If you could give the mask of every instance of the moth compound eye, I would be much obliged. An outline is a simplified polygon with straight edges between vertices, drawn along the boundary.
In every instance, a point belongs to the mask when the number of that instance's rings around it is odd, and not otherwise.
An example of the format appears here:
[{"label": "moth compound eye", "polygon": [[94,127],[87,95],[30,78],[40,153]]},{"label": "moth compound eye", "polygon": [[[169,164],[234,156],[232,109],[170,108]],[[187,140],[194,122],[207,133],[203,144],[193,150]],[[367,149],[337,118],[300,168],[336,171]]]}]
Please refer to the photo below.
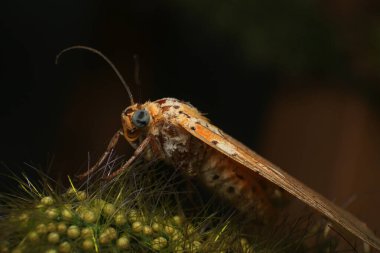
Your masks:
[{"label": "moth compound eye", "polygon": [[147,126],[150,120],[150,116],[148,112],[145,110],[138,110],[133,114],[132,118],[132,122],[137,128],[141,128]]}]

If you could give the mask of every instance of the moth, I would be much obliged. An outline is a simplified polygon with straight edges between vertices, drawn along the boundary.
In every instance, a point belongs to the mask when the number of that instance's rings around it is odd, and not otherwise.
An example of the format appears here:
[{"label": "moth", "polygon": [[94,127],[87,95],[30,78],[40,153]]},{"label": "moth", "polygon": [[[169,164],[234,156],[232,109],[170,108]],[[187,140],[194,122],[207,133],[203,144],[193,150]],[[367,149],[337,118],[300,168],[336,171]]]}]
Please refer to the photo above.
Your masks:
[{"label": "moth", "polygon": [[339,225],[373,247],[380,250],[380,239],[361,221],[353,215],[335,204],[247,147],[215,126],[194,107],[190,104],[174,98],[163,98],[155,101],[142,103],[135,103],[129,88],[117,69],[107,57],[95,49],[84,46],[74,46],[65,49],[58,54],[57,58],[66,51],[74,49],[83,49],[91,51],[99,55],[110,64],[124,85],[129,95],[131,103],[121,114],[122,129],[118,130],[112,138],[106,150],[95,165],[85,173],[78,177],[82,178],[86,177],[98,169],[105,161],[115,147],[119,139],[123,137],[135,148],[135,152],[122,167],[107,177],[112,178],[126,170],[135,160],[143,155],[147,149],[160,159],[171,165],[189,177],[194,177],[201,181],[206,187],[224,197],[240,210],[246,210],[255,209],[260,212],[265,212],[268,206],[268,199],[265,198],[264,189],[260,179],[264,178],[281,188],[313,208],[333,222]]}]

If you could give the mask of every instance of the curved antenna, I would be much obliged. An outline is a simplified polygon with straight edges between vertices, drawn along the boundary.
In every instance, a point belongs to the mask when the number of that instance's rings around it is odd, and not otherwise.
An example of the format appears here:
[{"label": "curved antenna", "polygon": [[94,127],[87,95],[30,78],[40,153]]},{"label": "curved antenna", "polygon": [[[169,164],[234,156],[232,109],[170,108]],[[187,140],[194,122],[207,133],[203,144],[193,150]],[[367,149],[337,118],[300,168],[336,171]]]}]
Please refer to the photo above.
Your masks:
[{"label": "curved antenna", "polygon": [[108,59],[104,54],[97,50],[93,48],[86,46],[79,45],[75,45],[64,49],[56,55],[55,64],[58,64],[59,59],[63,53],[75,49],[81,49],[89,51],[98,55],[104,59],[111,67],[117,75],[125,88],[129,96],[131,104],[132,106],[134,103],[134,99],[129,87],[122,76],[118,70],[114,65],[111,60]]}]

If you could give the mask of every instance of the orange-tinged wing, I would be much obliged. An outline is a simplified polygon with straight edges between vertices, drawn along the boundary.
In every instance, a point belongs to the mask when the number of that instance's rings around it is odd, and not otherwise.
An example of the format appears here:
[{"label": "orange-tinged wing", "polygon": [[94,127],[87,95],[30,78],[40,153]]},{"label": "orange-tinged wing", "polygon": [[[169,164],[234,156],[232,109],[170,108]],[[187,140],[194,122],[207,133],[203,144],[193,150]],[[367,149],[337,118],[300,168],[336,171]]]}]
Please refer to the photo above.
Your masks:
[{"label": "orange-tinged wing", "polygon": [[187,115],[181,114],[178,118],[178,124],[194,136],[204,142],[255,172],[282,188],[310,206],[314,208],[319,212],[324,215],[332,221],[338,224],[365,242],[377,249],[380,250],[380,239],[361,221],[352,214],[336,205],[315,191],[305,185],[270,162],[258,155],[238,141],[224,133],[220,129],[201,119],[194,118]]}]

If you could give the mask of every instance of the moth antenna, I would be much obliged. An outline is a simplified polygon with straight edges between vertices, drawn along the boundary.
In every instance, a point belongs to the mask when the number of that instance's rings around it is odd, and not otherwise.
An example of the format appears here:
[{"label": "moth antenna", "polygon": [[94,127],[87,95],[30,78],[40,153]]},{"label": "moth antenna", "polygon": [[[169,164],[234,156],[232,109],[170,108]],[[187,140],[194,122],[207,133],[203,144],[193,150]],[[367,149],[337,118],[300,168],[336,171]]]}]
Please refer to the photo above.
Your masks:
[{"label": "moth antenna", "polygon": [[68,51],[70,51],[76,49],[81,49],[89,51],[98,55],[104,59],[111,67],[114,71],[122,83],[126,90],[129,96],[131,104],[134,104],[134,99],[129,87],[124,79],[118,70],[109,58],[105,56],[102,52],[98,51],[98,50],[91,47],[79,45],[75,45],[64,49],[58,53],[55,60],[55,64],[58,64],[59,59],[61,56],[63,54]]},{"label": "moth antenna", "polygon": [[138,53],[133,55],[134,61],[134,75],[135,83],[137,87],[138,91],[138,98],[140,101],[142,97],[141,94],[141,88],[140,73],[140,61]]}]

